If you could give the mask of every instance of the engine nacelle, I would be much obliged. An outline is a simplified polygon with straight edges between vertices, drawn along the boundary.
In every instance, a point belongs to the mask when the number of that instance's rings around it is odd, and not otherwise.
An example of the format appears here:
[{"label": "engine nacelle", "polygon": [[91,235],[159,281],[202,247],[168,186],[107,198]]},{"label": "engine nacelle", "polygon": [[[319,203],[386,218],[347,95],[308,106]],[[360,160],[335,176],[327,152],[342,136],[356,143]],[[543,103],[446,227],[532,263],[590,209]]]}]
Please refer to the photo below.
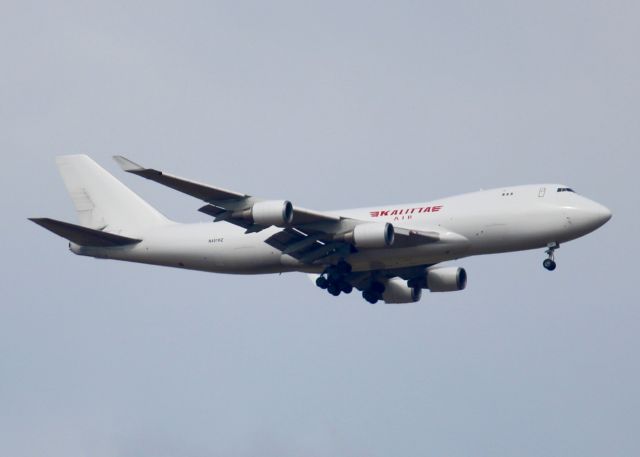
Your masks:
[{"label": "engine nacelle", "polygon": [[357,247],[362,248],[382,248],[392,246],[394,239],[394,229],[392,224],[388,223],[370,223],[357,225],[353,230],[337,238],[352,243]]},{"label": "engine nacelle", "polygon": [[411,303],[419,301],[422,293],[422,289],[409,287],[406,281],[396,277],[383,282],[385,289],[382,295],[382,298],[385,303],[392,304]]},{"label": "engine nacelle", "polygon": [[463,290],[466,286],[467,280],[467,275],[464,268],[456,267],[435,267],[427,270],[426,277],[426,287],[432,292],[443,292]]},{"label": "engine nacelle", "polygon": [[266,226],[284,226],[290,224],[293,218],[293,207],[291,202],[285,200],[283,201],[262,201],[254,204],[251,209],[251,218],[255,224]]}]

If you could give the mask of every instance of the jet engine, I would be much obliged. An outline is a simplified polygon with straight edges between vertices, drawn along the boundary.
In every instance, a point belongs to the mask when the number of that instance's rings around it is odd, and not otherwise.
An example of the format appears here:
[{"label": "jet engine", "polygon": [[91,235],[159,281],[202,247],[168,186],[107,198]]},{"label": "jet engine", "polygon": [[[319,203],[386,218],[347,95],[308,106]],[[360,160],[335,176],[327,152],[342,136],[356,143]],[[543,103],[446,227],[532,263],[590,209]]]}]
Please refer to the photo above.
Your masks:
[{"label": "jet engine", "polygon": [[421,297],[422,289],[418,288],[409,287],[406,281],[396,277],[384,281],[385,289],[382,295],[383,302],[390,304],[411,303],[419,301]]},{"label": "jet engine", "polygon": [[293,207],[290,201],[279,201],[275,200],[273,201],[263,201],[254,203],[251,208],[243,211],[238,214],[234,213],[234,217],[241,217],[245,219],[253,221],[253,223],[264,226],[285,226],[291,223],[293,216]]},{"label": "jet engine", "polygon": [[466,286],[467,280],[467,275],[464,268],[456,267],[435,267],[427,270],[426,275],[426,287],[432,292],[443,292],[463,290]]},{"label": "jet engine", "polygon": [[351,231],[336,237],[336,239],[343,240],[347,242],[352,243],[357,247],[362,248],[382,248],[392,246],[394,239],[394,229],[392,224],[388,223],[370,223],[368,224],[362,224],[358,225]]}]

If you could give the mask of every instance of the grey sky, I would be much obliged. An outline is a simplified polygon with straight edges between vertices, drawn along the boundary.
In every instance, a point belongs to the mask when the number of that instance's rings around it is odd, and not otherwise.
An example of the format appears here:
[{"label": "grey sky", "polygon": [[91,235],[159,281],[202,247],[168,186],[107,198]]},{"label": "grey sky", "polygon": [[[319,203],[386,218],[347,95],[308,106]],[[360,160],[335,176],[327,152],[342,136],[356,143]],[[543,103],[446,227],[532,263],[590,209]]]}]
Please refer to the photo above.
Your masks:
[{"label": "grey sky", "polygon": [[[3,219],[0,325],[0,455],[13,456],[302,456],[514,456],[637,456],[640,452],[639,292],[637,288],[638,178],[640,139],[640,5],[635,1],[581,2],[103,2],[1,2],[0,7],[0,145],[4,160],[1,196]],[[559,181],[608,206],[615,216],[602,230],[558,250],[559,268],[552,274],[541,268],[541,251],[460,260],[469,273],[469,288],[461,293],[425,295],[421,303],[403,306],[368,305],[355,295],[335,299],[318,290],[302,275],[232,277],[81,258],[68,253],[66,243],[25,220],[30,216],[48,216],[73,221],[75,216],[52,159],[61,153],[87,153],[167,215],[183,221],[202,220],[198,201],[119,171],[110,158],[114,153],[182,175],[264,197],[286,198],[306,207],[328,209],[420,200],[508,184]]]}]

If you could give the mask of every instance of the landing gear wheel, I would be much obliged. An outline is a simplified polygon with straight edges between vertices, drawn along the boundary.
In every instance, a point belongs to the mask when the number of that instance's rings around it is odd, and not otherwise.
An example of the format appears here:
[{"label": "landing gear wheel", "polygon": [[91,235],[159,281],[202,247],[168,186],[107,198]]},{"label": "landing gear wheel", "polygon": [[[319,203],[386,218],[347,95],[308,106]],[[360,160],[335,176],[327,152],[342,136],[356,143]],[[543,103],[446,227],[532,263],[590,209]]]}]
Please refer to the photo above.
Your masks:
[{"label": "landing gear wheel", "polygon": [[324,276],[319,276],[316,280],[315,282],[318,287],[322,289],[327,289],[329,282]]},{"label": "landing gear wheel", "polygon": [[555,261],[549,258],[543,261],[543,267],[548,270],[551,271],[555,270],[556,269],[556,265]]},{"label": "landing gear wheel", "polygon": [[353,286],[349,283],[345,281],[340,283],[340,288],[343,293],[348,294],[352,292],[353,288]]},{"label": "landing gear wheel", "polygon": [[336,296],[340,295],[341,291],[340,286],[339,288],[338,284],[332,282],[332,283],[329,284],[327,289],[330,294],[334,296]]},{"label": "landing gear wheel", "polygon": [[379,299],[379,294],[371,290],[365,290],[362,295],[365,300],[372,304],[376,304]]}]

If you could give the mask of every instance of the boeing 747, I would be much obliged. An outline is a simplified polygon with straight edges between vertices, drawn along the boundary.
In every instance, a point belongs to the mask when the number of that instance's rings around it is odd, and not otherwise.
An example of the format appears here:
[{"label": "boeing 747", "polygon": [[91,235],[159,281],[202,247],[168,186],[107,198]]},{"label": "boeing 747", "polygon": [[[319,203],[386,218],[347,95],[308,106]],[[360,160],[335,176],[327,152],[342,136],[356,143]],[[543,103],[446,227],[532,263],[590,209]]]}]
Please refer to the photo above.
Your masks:
[{"label": "boeing 747", "polygon": [[211,219],[207,222],[183,224],[170,220],[85,155],[58,156],[56,162],[78,216],[78,225],[47,218],[32,218],[33,222],[68,240],[70,251],[79,255],[220,273],[255,274],[302,272],[313,275],[317,286],[335,296],[358,289],[367,302],[406,303],[419,301],[423,290],[442,292],[463,290],[468,282],[465,268],[439,264],[470,256],[545,248],[544,268],[553,271],[556,267],[554,252],[561,244],[583,236],[599,228],[611,218],[611,212],[604,206],[578,194],[564,184],[543,184],[512,186],[464,194],[432,201],[333,211],[317,211],[300,207],[287,200],[269,200],[189,180],[139,165],[121,156],[113,157],[123,170],[197,198],[205,203],[199,210]]}]

